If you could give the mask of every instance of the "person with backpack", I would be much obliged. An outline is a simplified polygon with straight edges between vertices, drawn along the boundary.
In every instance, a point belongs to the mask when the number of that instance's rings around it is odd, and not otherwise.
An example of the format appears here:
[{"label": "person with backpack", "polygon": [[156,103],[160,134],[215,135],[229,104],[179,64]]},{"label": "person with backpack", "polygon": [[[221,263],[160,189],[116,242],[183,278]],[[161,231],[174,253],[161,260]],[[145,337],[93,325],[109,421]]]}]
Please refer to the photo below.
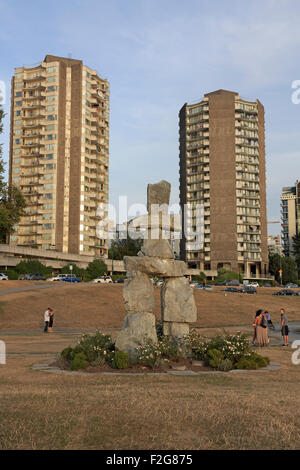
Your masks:
[{"label": "person with backpack", "polygon": [[256,342],[257,346],[261,347],[265,347],[269,345],[268,333],[267,326],[267,321],[264,314],[263,310],[261,310],[256,313],[261,312],[257,315],[256,320]]}]

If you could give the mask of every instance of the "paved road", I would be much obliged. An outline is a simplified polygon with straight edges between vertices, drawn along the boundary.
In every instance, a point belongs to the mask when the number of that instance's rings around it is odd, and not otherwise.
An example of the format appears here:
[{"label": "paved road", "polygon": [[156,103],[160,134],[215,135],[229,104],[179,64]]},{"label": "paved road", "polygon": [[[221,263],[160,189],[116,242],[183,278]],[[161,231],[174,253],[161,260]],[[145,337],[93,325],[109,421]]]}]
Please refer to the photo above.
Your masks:
[{"label": "paved road", "polygon": [[[21,336],[25,336],[40,335],[44,336],[46,334],[41,330],[23,331],[19,330],[21,331],[0,331],[0,336],[15,336],[13,335]],[[54,330],[51,334],[52,335],[67,334],[78,334],[91,333],[95,333],[95,329],[91,330]],[[110,333],[121,330],[119,329],[101,329],[100,331],[104,333]],[[48,336],[50,336],[50,335],[49,333]]]},{"label": "paved road", "polygon": [[[291,345],[294,340],[300,340],[300,322],[289,322],[289,342]],[[0,336],[18,335],[23,336],[40,335],[44,335],[43,331],[39,330],[32,330],[30,331],[0,331]],[[275,331],[269,329],[269,337],[275,339],[276,339],[276,344],[282,344],[282,336],[280,330],[280,323],[274,323]],[[53,334],[73,334],[94,333],[95,329],[90,330],[54,330]],[[101,329],[100,331],[104,333],[110,333],[115,332],[120,330],[118,329]],[[234,328],[245,328],[245,325]]]},{"label": "paved road", "polygon": [[50,283],[33,284],[33,285],[15,288],[0,290],[0,296],[2,295],[6,295],[21,292],[27,291],[31,291],[56,287],[74,287],[79,285],[84,286],[90,285],[99,286],[99,284],[91,283],[77,283],[55,282],[48,282]]}]

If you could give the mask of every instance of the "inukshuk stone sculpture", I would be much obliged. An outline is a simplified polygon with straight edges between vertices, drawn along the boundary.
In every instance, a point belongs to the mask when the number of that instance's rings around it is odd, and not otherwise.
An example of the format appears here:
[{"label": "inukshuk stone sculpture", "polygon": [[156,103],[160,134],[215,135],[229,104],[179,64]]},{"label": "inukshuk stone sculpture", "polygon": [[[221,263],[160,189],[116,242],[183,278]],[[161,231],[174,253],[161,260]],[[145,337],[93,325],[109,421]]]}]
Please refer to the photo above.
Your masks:
[{"label": "inukshuk stone sculpture", "polygon": [[161,291],[161,306],[163,326],[163,334],[175,337],[182,337],[189,333],[189,324],[197,320],[197,311],[192,290],[189,285],[188,281],[184,276],[187,270],[185,262],[174,260],[174,256],[168,239],[163,239],[163,219],[167,216],[170,196],[171,185],[164,180],[156,184],[149,184],[147,192],[148,226],[148,239],[144,240],[142,251],[135,257],[123,257],[127,274],[127,278],[123,290],[127,315],[124,322],[123,327],[116,340],[116,348],[129,353],[131,359],[135,359],[137,347],[143,344],[145,337],[151,338],[154,342],[157,342],[154,311],[155,302],[151,278],[157,276],[164,279]]}]

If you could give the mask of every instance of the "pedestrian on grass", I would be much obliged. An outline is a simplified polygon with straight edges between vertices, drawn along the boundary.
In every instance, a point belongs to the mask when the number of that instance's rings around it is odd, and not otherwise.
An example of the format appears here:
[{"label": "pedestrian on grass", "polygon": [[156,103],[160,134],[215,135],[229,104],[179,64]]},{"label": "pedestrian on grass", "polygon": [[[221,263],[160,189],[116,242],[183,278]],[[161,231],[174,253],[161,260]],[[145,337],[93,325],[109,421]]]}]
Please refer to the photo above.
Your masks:
[{"label": "pedestrian on grass", "polygon": [[257,310],[253,320],[254,333],[252,343],[253,345],[256,344],[257,332],[257,318],[261,315],[262,311],[261,309],[259,310]]},{"label": "pedestrian on grass", "polygon": [[49,322],[48,329],[51,334],[53,331],[53,327],[54,313],[52,308],[49,308]]},{"label": "pedestrian on grass", "polygon": [[282,336],[283,336],[284,344],[281,346],[287,346],[288,348],[288,338],[289,330],[288,323],[288,319],[284,309],[283,307],[280,311],[281,317],[281,328],[280,328]]},{"label": "pedestrian on grass", "polygon": [[269,345],[268,335],[267,326],[267,321],[264,314],[263,310],[260,310],[259,313],[256,318],[256,342],[257,346],[261,347],[265,347]]},{"label": "pedestrian on grass", "polygon": [[44,333],[47,333],[48,331],[49,324],[50,318],[50,310],[52,309],[48,308],[44,313]]}]

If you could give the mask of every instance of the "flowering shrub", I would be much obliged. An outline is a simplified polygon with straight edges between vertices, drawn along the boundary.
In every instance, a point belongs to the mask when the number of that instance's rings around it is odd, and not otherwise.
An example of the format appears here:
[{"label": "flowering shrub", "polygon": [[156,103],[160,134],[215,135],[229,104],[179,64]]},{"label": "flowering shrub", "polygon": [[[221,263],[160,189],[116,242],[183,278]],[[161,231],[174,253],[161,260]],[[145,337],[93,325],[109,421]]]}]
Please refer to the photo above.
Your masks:
[{"label": "flowering shrub", "polygon": [[208,341],[203,337],[195,330],[192,330],[190,334],[183,339],[190,354],[194,359],[201,360],[206,360],[207,358],[208,345]]},{"label": "flowering shrub", "polygon": [[219,335],[209,341],[208,349],[216,349],[222,352],[224,359],[228,359],[236,363],[240,358],[245,357],[249,357],[252,353],[250,345],[245,334],[238,333],[235,335],[226,334],[223,336]]},{"label": "flowering shrub", "polygon": [[246,335],[240,333],[219,335],[211,339],[202,337],[195,329],[190,334],[184,338],[184,340],[191,356],[195,359],[204,361],[212,367],[221,370],[229,370],[233,368],[255,368],[259,368],[264,367],[268,364],[269,360],[253,352],[247,339]]},{"label": "flowering shrub", "polygon": [[[110,336],[101,333],[98,331],[93,335],[83,334],[78,342],[78,344],[74,348],[68,347],[61,352],[61,357],[73,367],[72,364],[75,358],[77,359],[75,363],[77,368],[86,368],[88,365],[101,366],[106,362],[111,362],[114,351],[114,344]],[[81,363],[85,367],[79,367]]]},{"label": "flowering shrub", "polygon": [[169,361],[176,361],[183,356],[183,349],[180,344],[175,341],[172,337],[167,336],[163,336],[158,338],[158,342],[154,343],[150,338],[146,338],[143,345],[137,348],[137,362],[145,366],[153,368],[163,364]]}]

